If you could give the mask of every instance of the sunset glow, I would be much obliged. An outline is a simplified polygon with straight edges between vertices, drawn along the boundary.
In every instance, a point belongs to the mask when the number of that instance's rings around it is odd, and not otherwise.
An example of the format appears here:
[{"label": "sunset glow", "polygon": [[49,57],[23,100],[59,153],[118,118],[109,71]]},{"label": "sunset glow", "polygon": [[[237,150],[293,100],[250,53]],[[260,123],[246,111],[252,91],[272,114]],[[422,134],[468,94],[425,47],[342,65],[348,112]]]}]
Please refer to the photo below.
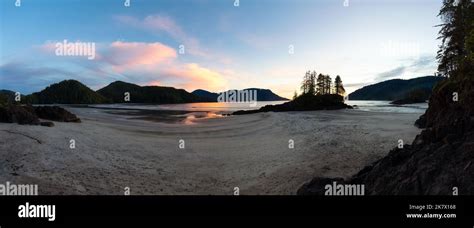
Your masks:
[{"label": "sunset glow", "polygon": [[[19,90],[23,93],[31,93],[61,79],[75,78],[96,89],[116,80],[145,85],[171,86],[188,90],[202,89],[217,92],[227,89],[241,89],[255,87],[270,89],[282,96],[290,98],[300,87],[300,78],[308,69],[334,76],[340,74],[348,94],[365,85],[393,78],[411,78],[433,74],[436,69],[435,55],[439,43],[436,39],[438,20],[436,16],[440,3],[436,1],[418,1],[408,4],[391,1],[354,1],[347,7],[338,1],[264,1],[249,2],[239,7],[225,1],[208,2],[190,1],[184,4],[173,1],[147,1],[125,10],[121,5],[105,1],[95,4],[67,3],[69,7],[62,7],[65,3],[44,4],[30,1],[32,8],[40,9],[41,14],[28,14],[29,8],[15,9],[13,4],[2,1],[2,14],[4,29],[1,42],[0,81],[2,88]],[[54,44],[64,40],[86,42],[93,42],[96,46],[96,56],[93,61],[86,58],[60,58],[56,56]],[[41,79],[29,74],[29,72],[41,72]],[[89,12],[94,18],[74,12]]]}]

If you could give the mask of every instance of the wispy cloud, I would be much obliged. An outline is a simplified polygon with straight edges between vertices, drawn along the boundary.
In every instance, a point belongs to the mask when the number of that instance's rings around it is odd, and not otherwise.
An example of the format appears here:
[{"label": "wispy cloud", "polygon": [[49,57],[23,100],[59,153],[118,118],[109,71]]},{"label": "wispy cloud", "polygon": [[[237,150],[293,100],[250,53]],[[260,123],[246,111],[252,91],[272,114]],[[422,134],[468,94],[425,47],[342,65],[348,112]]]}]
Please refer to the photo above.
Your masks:
[{"label": "wispy cloud", "polygon": [[407,67],[405,66],[400,66],[385,72],[379,73],[375,79],[377,81],[384,80],[400,76],[406,71]]},{"label": "wispy cloud", "polygon": [[162,15],[157,14],[153,15],[149,15],[142,19],[137,18],[130,16],[122,15],[114,16],[114,19],[118,22],[125,25],[148,31],[154,33],[161,34],[165,33],[177,41],[182,43],[186,47],[186,51],[193,55],[204,57],[209,56],[208,51],[204,50],[197,39],[193,37],[188,34],[170,17]]},{"label": "wispy cloud", "polygon": [[[419,58],[412,60],[407,60],[408,63],[397,67],[387,71],[377,74],[375,78],[375,81],[381,81],[390,79],[403,76],[403,74],[410,73],[414,74],[415,73],[421,73],[421,72],[425,73],[429,70],[432,70],[434,65],[436,64],[436,60],[434,56],[430,55],[428,56],[423,56]],[[412,76],[416,76],[418,75],[414,75]]]},{"label": "wispy cloud", "polygon": [[344,84],[344,87],[348,88],[361,87],[371,84],[371,83],[364,82],[362,83],[350,83]]}]

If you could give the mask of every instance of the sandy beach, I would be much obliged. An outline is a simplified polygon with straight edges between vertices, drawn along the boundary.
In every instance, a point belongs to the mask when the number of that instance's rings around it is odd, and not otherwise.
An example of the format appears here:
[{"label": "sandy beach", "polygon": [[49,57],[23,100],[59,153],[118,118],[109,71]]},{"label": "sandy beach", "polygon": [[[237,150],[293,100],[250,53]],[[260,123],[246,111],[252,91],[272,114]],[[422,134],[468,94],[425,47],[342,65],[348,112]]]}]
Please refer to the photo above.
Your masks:
[{"label": "sandy beach", "polygon": [[[68,107],[67,109],[81,118],[83,123],[64,123],[56,122],[54,127],[32,126],[0,123],[0,182],[38,184],[38,194],[77,194],[124,195],[124,187],[130,187],[130,194],[175,195],[191,194],[232,195],[235,187],[239,187],[241,195],[269,194],[273,195],[294,194],[301,185],[315,177],[349,177],[365,166],[387,154],[391,148],[396,147],[399,139],[409,144],[420,131],[412,125],[419,115],[415,113],[389,113],[354,110],[266,113],[194,120],[187,124],[177,123],[163,123],[130,118],[126,115],[110,114],[101,109]],[[70,139],[75,139],[75,149],[70,149]],[[185,149],[178,148],[181,138],[185,143]],[[289,149],[289,140],[294,140],[294,149]]]}]

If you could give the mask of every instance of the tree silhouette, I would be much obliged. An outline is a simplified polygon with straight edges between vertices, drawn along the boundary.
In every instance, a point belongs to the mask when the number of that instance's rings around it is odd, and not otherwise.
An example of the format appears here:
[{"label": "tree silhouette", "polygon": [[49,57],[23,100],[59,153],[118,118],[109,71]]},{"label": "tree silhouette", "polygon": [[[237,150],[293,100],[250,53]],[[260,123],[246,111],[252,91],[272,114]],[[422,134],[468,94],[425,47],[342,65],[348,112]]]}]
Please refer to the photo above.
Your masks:
[{"label": "tree silhouette", "polygon": [[325,75],[324,78],[324,90],[323,88],[324,93],[322,94],[331,94],[331,88],[332,80],[330,76],[329,75]]},{"label": "tree silhouette", "polygon": [[324,79],[324,75],[320,74],[319,74],[317,78],[317,94],[320,95],[324,94],[324,86],[325,82]]},{"label": "tree silhouette", "polygon": [[336,95],[337,94],[343,96],[345,95],[345,90],[343,86],[342,81],[339,75],[337,75],[335,79],[334,86]]},{"label": "tree silhouette", "polygon": [[314,70],[311,74],[310,72],[309,81],[309,88],[308,93],[313,94],[311,95],[315,95],[316,91],[316,87],[315,83],[316,77],[316,73]]},{"label": "tree silhouette", "polygon": [[302,93],[305,94],[309,93],[310,76],[310,73],[311,72],[307,71],[303,79],[301,87]]},{"label": "tree silhouette", "polygon": [[438,70],[442,76],[448,77],[453,76],[453,74],[461,65],[465,66],[466,64],[472,67],[472,59],[466,58],[471,54],[472,56],[472,42],[474,34],[473,30],[474,24],[474,3],[470,0],[444,0],[443,5],[438,16],[440,16],[443,22],[443,23],[438,26],[441,26],[438,39],[442,39],[442,44],[441,44],[437,54],[437,58],[439,62]]},{"label": "tree silhouette", "polygon": [[[332,84],[332,80],[330,76],[322,74],[317,74],[316,71],[310,72],[312,71],[307,71],[304,76],[301,85],[302,95],[306,94],[317,95],[334,94],[338,94],[344,97],[345,90],[342,84],[342,81],[339,75],[336,77],[333,88]],[[294,96],[297,97],[296,91]]]},{"label": "tree silhouette", "polygon": [[315,83],[316,77],[316,73],[314,70],[313,72],[307,71],[304,77],[302,82],[301,89],[303,94],[310,94],[315,95],[316,93],[317,87]]}]

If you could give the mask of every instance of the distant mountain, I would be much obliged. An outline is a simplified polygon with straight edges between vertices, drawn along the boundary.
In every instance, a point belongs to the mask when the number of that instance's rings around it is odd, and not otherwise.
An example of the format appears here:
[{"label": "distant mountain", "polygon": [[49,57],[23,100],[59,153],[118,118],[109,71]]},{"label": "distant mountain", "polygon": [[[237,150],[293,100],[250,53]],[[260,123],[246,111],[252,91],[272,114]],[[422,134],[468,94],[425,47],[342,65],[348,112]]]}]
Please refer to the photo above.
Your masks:
[{"label": "distant mountain", "polygon": [[0,89],[0,94],[6,95],[9,96],[14,96],[15,94],[15,92],[14,91],[6,90],[2,89],[1,91]]},{"label": "distant mountain", "polygon": [[[248,88],[243,90],[252,90],[250,91],[256,90],[257,92],[257,101],[276,101],[289,100],[287,99],[279,96],[274,93],[270,90],[269,89],[252,88]],[[213,102],[216,102],[219,95],[219,93],[215,93],[200,89],[194,91],[191,93],[204,99],[208,99]]]},{"label": "distant mountain", "polygon": [[[94,91],[76,80],[66,80],[50,85],[40,92],[36,92],[26,96],[22,96],[21,102],[35,104],[89,104],[112,103],[123,103],[127,102],[132,103],[167,104],[180,103],[205,102],[216,102],[219,94],[210,92],[205,90],[196,90],[190,93],[182,89],[177,89],[172,87],[152,86],[141,86],[134,84],[121,81],[117,81],[113,82],[101,89]],[[269,89],[250,88],[244,90],[257,90],[257,101],[269,101],[288,100],[275,94]],[[4,103],[6,102],[11,103],[15,97],[15,92],[7,90],[0,90],[0,100]],[[126,91],[130,94],[130,101],[124,101]]]},{"label": "distant mountain", "polygon": [[49,86],[40,92],[36,92],[32,94],[25,97],[26,103],[39,104],[90,104],[105,103],[109,101],[104,97],[76,80],[65,80],[58,83],[53,84]]},{"label": "distant mountain", "polygon": [[378,83],[364,87],[355,91],[349,95],[349,100],[388,100],[392,101],[394,100],[405,99],[411,93],[415,91],[420,92],[424,94],[424,98],[426,101],[431,93],[432,89],[436,83],[444,79],[443,77],[428,76],[424,77],[420,77],[407,80],[397,79],[389,80]]},{"label": "distant mountain", "polygon": [[207,100],[209,100],[209,102],[216,102],[219,95],[218,93],[215,93],[200,89],[198,89],[192,92],[192,94],[193,94]]},{"label": "distant mountain", "polygon": [[188,92],[182,89],[177,89],[172,87],[150,86],[141,86],[134,84],[124,82],[120,81],[115,81],[107,86],[98,90],[97,92],[110,100],[114,103],[125,103],[124,95],[127,91],[130,95],[130,103],[148,103],[161,104],[184,103],[207,101],[202,98]]}]

